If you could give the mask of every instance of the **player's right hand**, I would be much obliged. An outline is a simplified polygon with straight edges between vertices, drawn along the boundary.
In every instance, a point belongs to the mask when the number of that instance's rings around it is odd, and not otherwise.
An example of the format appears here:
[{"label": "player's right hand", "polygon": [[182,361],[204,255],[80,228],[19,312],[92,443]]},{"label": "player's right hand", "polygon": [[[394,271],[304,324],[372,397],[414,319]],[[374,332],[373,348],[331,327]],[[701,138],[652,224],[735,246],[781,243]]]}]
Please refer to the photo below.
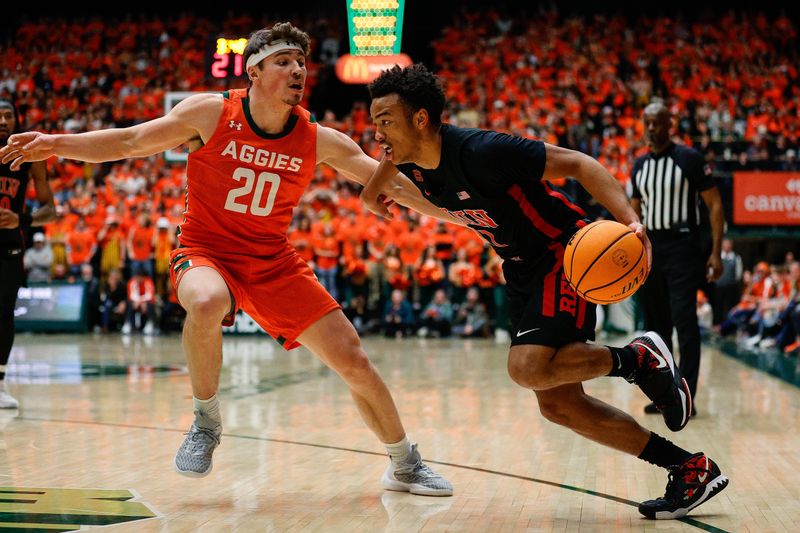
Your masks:
[{"label": "player's right hand", "polygon": [[645,249],[647,264],[647,274],[649,274],[652,264],[652,246],[646,231],[646,228],[639,222],[634,222],[627,225],[641,241]]},{"label": "player's right hand", "polygon": [[55,145],[54,136],[38,132],[26,132],[23,133],[11,135],[6,146],[0,148],[0,161],[4,164],[11,162],[11,170],[15,171],[19,169],[21,164],[25,162],[42,161],[54,155]]},{"label": "player's right hand", "polygon": [[0,229],[13,229],[19,227],[19,217],[16,212],[9,210],[11,209],[0,208]]}]

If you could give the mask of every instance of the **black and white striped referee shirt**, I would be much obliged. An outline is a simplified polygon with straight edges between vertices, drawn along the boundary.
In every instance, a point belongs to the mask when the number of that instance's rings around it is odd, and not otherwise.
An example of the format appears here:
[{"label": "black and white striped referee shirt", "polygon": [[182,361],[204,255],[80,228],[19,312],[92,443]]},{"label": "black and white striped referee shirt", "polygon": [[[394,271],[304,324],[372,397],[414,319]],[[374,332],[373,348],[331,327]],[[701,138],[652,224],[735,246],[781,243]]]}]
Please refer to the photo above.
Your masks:
[{"label": "black and white striped referee shirt", "polygon": [[699,151],[689,147],[672,143],[670,147],[656,157],[652,152],[635,159],[632,174],[632,198],[638,198],[641,202],[642,222],[649,231],[673,230],[688,228],[688,232],[696,230],[700,220],[699,201],[699,193],[714,187],[710,168]]}]

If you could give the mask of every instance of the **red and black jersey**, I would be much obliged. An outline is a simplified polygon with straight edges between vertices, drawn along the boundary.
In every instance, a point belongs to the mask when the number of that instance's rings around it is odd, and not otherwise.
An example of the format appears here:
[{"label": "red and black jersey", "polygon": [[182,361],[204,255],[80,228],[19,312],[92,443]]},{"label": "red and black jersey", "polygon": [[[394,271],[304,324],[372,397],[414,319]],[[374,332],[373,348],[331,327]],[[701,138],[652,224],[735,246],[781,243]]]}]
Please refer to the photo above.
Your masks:
[{"label": "red and black jersey", "polygon": [[572,202],[568,196],[542,179],[546,160],[545,146],[543,142],[487,130],[461,128],[443,123],[441,130],[442,144],[440,164],[436,169],[425,169],[413,164],[401,164],[397,167],[421,190],[426,199],[466,223],[488,241],[502,258],[518,261],[534,262],[551,252],[553,242],[565,244],[574,232],[586,222],[584,211]]},{"label": "red and black jersey", "polygon": [[[20,215],[24,212],[25,196],[30,175],[31,163],[27,162],[21,165],[20,169],[14,171],[10,169],[10,164],[0,164],[0,208],[8,209]],[[21,227],[10,229],[0,229],[0,251],[23,248],[24,242]]]}]

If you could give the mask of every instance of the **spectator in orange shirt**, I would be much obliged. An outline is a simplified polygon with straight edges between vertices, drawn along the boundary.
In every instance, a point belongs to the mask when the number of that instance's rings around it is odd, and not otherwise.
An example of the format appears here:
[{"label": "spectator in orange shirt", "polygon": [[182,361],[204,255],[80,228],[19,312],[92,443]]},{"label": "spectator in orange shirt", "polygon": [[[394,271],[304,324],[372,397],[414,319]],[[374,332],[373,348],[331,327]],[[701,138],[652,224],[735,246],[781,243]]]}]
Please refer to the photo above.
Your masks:
[{"label": "spectator in orange shirt", "polygon": [[351,254],[343,255],[344,261],[342,265],[343,278],[345,291],[345,301],[351,302],[358,297],[363,297],[365,304],[369,290],[369,270],[366,258],[366,248],[364,244],[360,242],[355,247]]},{"label": "spectator in orange shirt", "polygon": [[413,218],[408,220],[407,229],[396,236],[395,241],[399,250],[401,261],[409,271],[413,270],[413,266],[417,263],[423,251],[426,247],[426,237],[419,229],[418,222]]},{"label": "spectator in orange shirt", "polygon": [[124,266],[126,255],[126,239],[119,227],[118,219],[114,215],[110,215],[105,219],[105,224],[96,235],[101,248],[100,269],[100,278],[101,282],[105,281],[111,271],[117,269],[121,270]]},{"label": "spectator in orange shirt", "polygon": [[476,266],[480,266],[481,258],[484,248],[485,241],[472,229],[464,227],[454,228],[455,232],[454,243],[454,249],[457,250],[465,249],[467,260]]},{"label": "spectator in orange shirt", "polygon": [[453,288],[452,295],[452,300],[455,305],[460,305],[465,301],[467,292],[469,288],[477,284],[481,277],[481,273],[480,268],[468,261],[466,249],[459,249],[456,255],[456,261],[451,264],[448,269],[448,279]]},{"label": "spectator in orange shirt", "polygon": [[384,292],[383,290],[386,277],[384,266],[384,261],[386,250],[388,244],[386,238],[387,233],[385,224],[373,224],[366,234],[367,264],[369,271],[369,283],[368,306],[382,308],[385,301]]},{"label": "spectator in orange shirt", "polygon": [[57,204],[56,209],[56,220],[45,225],[45,234],[50,244],[53,254],[53,259],[51,269],[51,275],[55,276],[55,270],[59,264],[65,271],[68,267],[68,261],[66,249],[66,244],[67,236],[72,227],[71,223],[67,217],[65,217],[65,212],[63,206]]},{"label": "spectator in orange shirt", "polygon": [[122,334],[126,335],[130,334],[132,330],[142,328],[143,335],[151,335],[154,331],[155,309],[155,289],[153,281],[146,273],[141,263],[139,263],[133,272],[133,276],[128,283],[128,300],[126,321],[122,328]]},{"label": "spectator in orange shirt", "polygon": [[387,286],[384,288],[387,295],[391,289],[398,289],[404,291],[411,287],[411,280],[407,274],[406,269],[400,255],[399,249],[393,244],[388,244],[384,260],[384,269]]},{"label": "spectator in orange shirt", "polygon": [[356,254],[356,249],[359,248],[363,253],[364,247],[359,247],[364,241],[364,236],[366,224],[362,216],[361,218],[354,212],[349,212],[344,218],[340,219],[336,232],[338,240],[342,243],[342,261],[339,262],[343,265],[350,257]]},{"label": "spectator in orange shirt", "polygon": [[339,243],[334,234],[333,228],[330,223],[326,223],[323,227],[322,234],[312,240],[315,259],[315,272],[321,284],[335,300],[339,301],[338,294],[337,279],[338,273]]},{"label": "spectator in orange shirt", "polygon": [[86,226],[84,218],[80,217],[75,228],[67,233],[66,243],[69,268],[68,274],[75,278],[80,277],[82,265],[90,262],[96,250],[97,246],[96,240],[94,235]]},{"label": "spectator in orange shirt", "polygon": [[130,260],[130,264],[131,272],[141,268],[146,276],[151,279],[153,278],[154,236],[154,230],[149,215],[145,213],[141,213],[136,224],[130,230],[128,234],[127,246],[128,256]]},{"label": "spectator in orange shirt", "polygon": [[171,252],[175,246],[175,232],[171,230],[169,220],[165,217],[161,217],[157,220],[156,227],[156,231],[153,238],[154,256],[154,265],[156,293],[160,296],[162,301],[166,301],[168,295],[169,273],[169,257]]},{"label": "spectator in orange shirt", "polygon": [[419,304],[421,308],[425,308],[431,300],[435,292],[442,287],[442,283],[445,277],[445,269],[443,263],[436,255],[436,249],[434,245],[430,245],[424,249],[422,254],[415,265],[414,272],[414,278],[419,291]]}]

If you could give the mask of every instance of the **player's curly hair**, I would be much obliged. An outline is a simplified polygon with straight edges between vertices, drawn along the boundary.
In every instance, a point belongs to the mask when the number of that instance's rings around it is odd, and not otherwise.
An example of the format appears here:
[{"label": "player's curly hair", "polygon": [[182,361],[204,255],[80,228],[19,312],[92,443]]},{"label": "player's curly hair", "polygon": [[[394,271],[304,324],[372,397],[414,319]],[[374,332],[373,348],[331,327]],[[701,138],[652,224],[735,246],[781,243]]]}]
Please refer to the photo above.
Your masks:
[{"label": "player's curly hair", "polygon": [[422,64],[418,63],[405,68],[396,65],[392,68],[384,71],[368,87],[372,99],[396,93],[412,113],[425,108],[432,124],[437,125],[441,124],[441,117],[445,103],[445,96],[440,80]]},{"label": "player's curly hair", "polygon": [[249,38],[243,54],[243,63],[246,64],[249,57],[258,52],[267,44],[280,40],[288,40],[297,43],[303,49],[303,53],[308,56],[310,52],[310,46],[311,40],[309,35],[288,22],[279,22],[272,26],[272,28],[263,28],[252,33]]}]

